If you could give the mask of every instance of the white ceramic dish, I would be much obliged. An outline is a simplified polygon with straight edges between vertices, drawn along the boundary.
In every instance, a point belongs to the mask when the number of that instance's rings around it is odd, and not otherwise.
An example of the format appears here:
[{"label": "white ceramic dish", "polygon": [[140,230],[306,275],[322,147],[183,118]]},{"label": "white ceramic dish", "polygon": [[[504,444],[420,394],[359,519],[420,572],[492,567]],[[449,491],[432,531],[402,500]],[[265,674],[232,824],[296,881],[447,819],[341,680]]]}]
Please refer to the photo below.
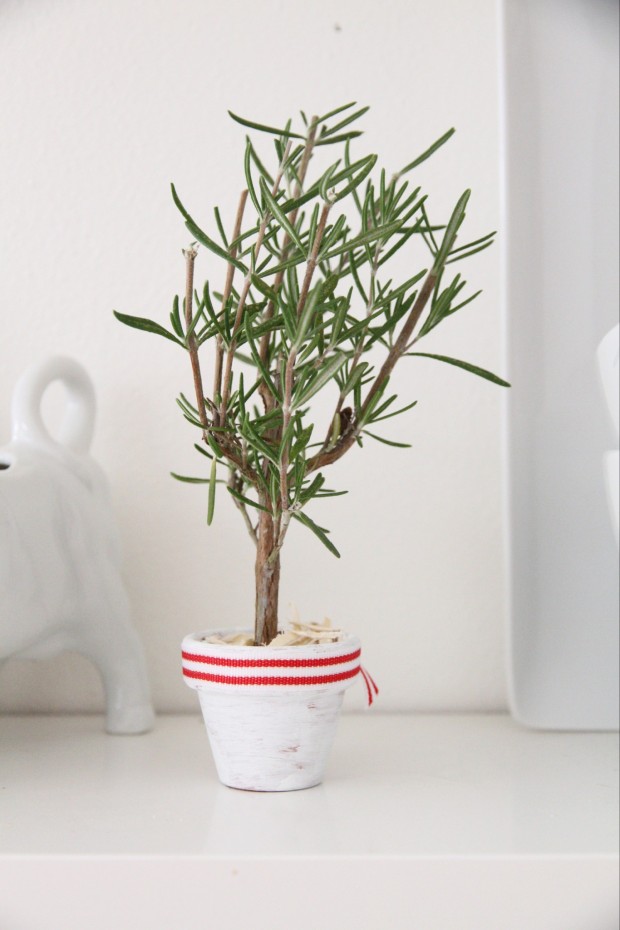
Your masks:
[{"label": "white ceramic dish", "polygon": [[586,0],[502,0],[504,155],[504,214],[501,224],[505,261],[506,343],[509,378],[514,385],[507,399],[508,516],[511,592],[509,642],[510,701],[513,714],[523,723],[539,728],[606,729],[618,726],[618,575],[617,550],[607,501],[603,457],[616,444],[600,385],[596,353],[599,342],[617,321],[618,3]]}]

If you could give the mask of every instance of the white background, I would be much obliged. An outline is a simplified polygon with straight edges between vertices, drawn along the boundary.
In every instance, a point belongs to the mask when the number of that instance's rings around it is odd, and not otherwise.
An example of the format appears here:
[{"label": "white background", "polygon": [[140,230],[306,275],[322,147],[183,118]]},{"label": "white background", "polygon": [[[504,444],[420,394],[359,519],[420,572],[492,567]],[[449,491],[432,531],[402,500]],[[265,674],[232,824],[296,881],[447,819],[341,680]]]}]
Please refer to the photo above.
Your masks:
[{"label": "white background", "polygon": [[[300,108],[317,113],[352,99],[371,104],[359,153],[377,151],[389,172],[409,161],[453,124],[459,130],[449,145],[417,171],[417,181],[429,192],[432,217],[442,222],[465,187],[474,189],[466,227],[472,239],[498,227],[497,26],[495,0],[384,0],[379,6],[366,1],[190,0],[3,0],[0,4],[0,444],[10,436],[9,405],[12,386],[27,364],[53,351],[73,355],[85,364],[95,381],[100,406],[94,453],[109,474],[125,546],[127,580],[146,651],[158,710],[195,709],[194,697],[181,683],[178,645],[185,632],[212,626],[251,625],[253,605],[252,547],[230,501],[219,499],[214,526],[207,529],[205,492],[169,479],[169,470],[198,475],[204,461],[191,449],[195,437],[176,409],[175,394],[191,387],[186,358],[168,342],[122,328],[112,317],[112,308],[165,321],[173,294],[182,289],[182,248],[189,238],[168,194],[171,179],[198,221],[210,225],[212,205],[219,204],[229,227],[242,181],[243,130],[226,116],[227,108],[276,125]],[[396,379],[405,400],[419,399],[417,409],[388,424],[384,434],[413,442],[412,450],[394,450],[374,444],[350,453],[330,474],[330,483],[351,493],[311,511],[332,533],[344,557],[338,562],[299,526],[292,529],[283,558],[282,615],[293,601],[304,618],[328,616],[363,637],[367,665],[382,687],[383,709],[482,710],[504,708],[500,389],[453,368],[422,359],[404,361]],[[10,663],[0,677],[0,707],[4,710],[87,710],[101,708],[100,684],[93,668],[75,655],[40,664]],[[498,248],[468,262],[467,277],[484,295],[430,338],[426,349],[467,359],[501,373]],[[222,267],[202,253],[197,272],[221,283]],[[411,262],[422,267],[422,252],[411,252]]]}]

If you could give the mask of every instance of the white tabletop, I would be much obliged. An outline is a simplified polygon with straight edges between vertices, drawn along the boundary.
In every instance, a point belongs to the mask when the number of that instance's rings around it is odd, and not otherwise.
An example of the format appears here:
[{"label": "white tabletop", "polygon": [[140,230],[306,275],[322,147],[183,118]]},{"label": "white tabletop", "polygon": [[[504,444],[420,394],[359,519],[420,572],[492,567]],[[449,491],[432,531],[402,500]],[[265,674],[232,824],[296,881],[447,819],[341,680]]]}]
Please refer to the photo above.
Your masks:
[{"label": "white tabletop", "polygon": [[539,733],[523,729],[504,716],[382,715],[372,713],[343,716],[324,785],[304,792],[269,794],[233,791],[217,783],[202,720],[192,716],[160,717],[153,733],[137,737],[106,736],[97,717],[0,717],[0,854],[144,854],[305,856],[310,855],[523,855],[560,854],[613,855],[618,849],[617,784],[617,738],[610,734]]},{"label": "white tabletop", "polygon": [[[0,717],[0,857],[20,857],[4,860],[0,872],[16,889],[29,855],[58,868],[64,857],[129,856],[145,861],[155,857],[183,865],[184,882],[194,866],[204,871],[206,861],[222,889],[231,870],[219,873],[225,862],[248,868],[248,882],[259,877],[267,859],[278,859],[278,875],[292,875],[293,888],[302,885],[309,865],[334,871],[333,861],[353,863],[361,886],[367,864],[376,882],[381,872],[378,863],[392,863],[382,882],[399,880],[404,894],[413,860],[419,869],[467,870],[482,862],[528,866],[561,868],[567,902],[580,877],[596,895],[607,894],[618,853],[618,742],[615,734],[544,733],[525,730],[503,715],[383,715],[371,713],[343,716],[325,784],[305,792],[262,794],[230,790],[217,783],[202,720],[192,716],[160,717],[154,733],[138,737],[105,736],[98,717]],[[434,927],[431,917],[439,912],[436,898],[423,930]],[[283,930],[307,927],[300,917]],[[587,930],[608,930],[608,926],[592,924]],[[312,930],[329,929],[311,921]],[[395,917],[388,930],[401,927]],[[420,889],[417,907],[425,897]],[[450,886],[458,884],[456,871]],[[280,926],[272,921],[265,930]]]}]

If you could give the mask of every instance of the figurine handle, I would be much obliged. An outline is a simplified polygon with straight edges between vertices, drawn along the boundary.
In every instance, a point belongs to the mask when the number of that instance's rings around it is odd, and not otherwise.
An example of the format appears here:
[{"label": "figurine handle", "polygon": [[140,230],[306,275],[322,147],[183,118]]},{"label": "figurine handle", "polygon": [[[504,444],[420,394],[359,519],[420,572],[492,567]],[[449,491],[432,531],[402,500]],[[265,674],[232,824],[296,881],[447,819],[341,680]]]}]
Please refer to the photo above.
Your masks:
[{"label": "figurine handle", "polygon": [[[58,356],[49,358],[28,368],[16,384],[12,404],[12,436],[14,441],[25,441],[57,450],[59,446],[81,454],[88,453],[93,435],[96,407],[94,387],[85,369],[73,359]],[[53,438],[46,427],[41,412],[42,398],[49,385],[56,381],[62,382],[67,391],[68,397],[59,439]]]}]

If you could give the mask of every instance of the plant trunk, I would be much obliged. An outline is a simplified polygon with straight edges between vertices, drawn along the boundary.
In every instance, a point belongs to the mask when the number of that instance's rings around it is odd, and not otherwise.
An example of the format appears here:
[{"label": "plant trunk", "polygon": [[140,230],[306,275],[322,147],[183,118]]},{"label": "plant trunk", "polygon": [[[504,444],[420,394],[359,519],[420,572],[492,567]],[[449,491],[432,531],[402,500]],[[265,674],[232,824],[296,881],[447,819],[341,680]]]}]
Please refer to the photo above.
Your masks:
[{"label": "plant trunk", "polygon": [[258,528],[257,552],[255,568],[256,594],[255,621],[255,645],[266,645],[274,638],[278,631],[278,606],[280,575],[280,554],[274,559],[269,559],[276,544],[275,528],[272,515],[261,511]]}]

